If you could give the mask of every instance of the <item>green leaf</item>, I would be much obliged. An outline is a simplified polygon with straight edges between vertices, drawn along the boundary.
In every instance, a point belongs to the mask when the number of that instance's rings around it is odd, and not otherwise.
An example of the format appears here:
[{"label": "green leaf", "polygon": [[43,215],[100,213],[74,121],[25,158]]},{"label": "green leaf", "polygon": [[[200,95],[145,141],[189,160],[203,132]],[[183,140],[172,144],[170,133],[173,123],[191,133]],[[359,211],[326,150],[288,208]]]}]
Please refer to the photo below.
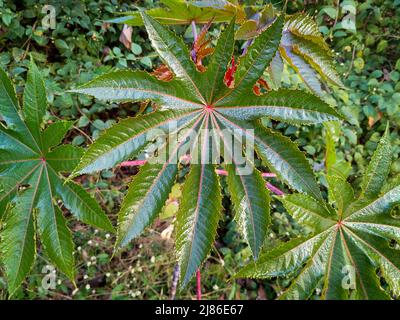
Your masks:
[{"label": "green leaf", "polygon": [[[400,240],[400,221],[390,214],[391,210],[400,204],[400,187],[397,183],[392,185],[381,195],[365,197],[362,193],[357,200],[353,200],[353,193],[350,186],[342,178],[330,176],[328,180],[330,200],[336,204],[336,215],[327,214],[335,210],[327,203],[322,204],[307,196],[296,194],[280,198],[286,208],[296,221],[303,225],[311,225],[315,232],[304,240],[295,239],[269,250],[261,256],[256,264],[250,264],[241,270],[236,277],[258,277],[291,276],[291,283],[279,299],[306,299],[315,294],[319,284],[323,284],[321,299],[387,299],[398,296],[400,292],[400,256],[397,249],[389,245]],[[384,278],[386,284],[383,288],[380,277]]]},{"label": "green leaf", "polygon": [[248,40],[253,38],[259,35],[260,31],[258,29],[258,25],[257,21],[253,20],[247,20],[242,24],[236,32],[235,37],[236,40]]},{"label": "green leaf", "polygon": [[[349,299],[349,294],[345,289],[348,284],[343,277],[346,273],[350,272],[356,275],[354,286],[356,290],[356,294],[355,298],[360,299],[383,300],[389,298],[389,295],[381,290],[379,281],[375,274],[375,267],[369,263],[368,258],[363,252],[354,240],[354,239],[344,232],[340,232],[340,236],[337,236],[335,247],[332,249],[337,251],[332,254],[332,261],[334,257],[336,259],[330,263],[334,263],[339,266],[331,269],[333,270],[329,274],[324,287],[324,297],[327,299],[336,299],[340,297],[343,299]],[[337,268],[343,265],[348,267],[341,270]],[[344,260],[338,260],[340,256]]]},{"label": "green leaf", "polygon": [[53,123],[46,128],[43,132],[43,150],[49,151],[51,148],[56,146],[60,144],[67,133],[71,128],[74,122],[70,121],[59,121],[54,123]]},{"label": "green leaf", "polygon": [[[157,20],[162,24],[175,25],[187,25],[194,21],[201,24],[207,23],[211,20],[214,22],[226,22],[231,21],[234,16],[239,22],[245,17],[244,7],[231,2],[224,1],[223,5],[213,6],[214,5],[208,6],[206,1],[189,2],[184,0],[162,0],[160,1],[165,7],[159,7],[146,10],[146,14]],[[112,19],[107,22],[122,23],[134,26],[143,26],[143,21],[140,12],[125,12],[123,17]]]},{"label": "green leaf", "polygon": [[[245,127],[243,123],[239,125],[224,117],[219,116],[222,122],[229,127],[240,131],[240,133],[250,139],[254,140],[256,152],[268,165],[270,169],[293,188],[299,191],[311,194],[317,198],[321,198],[318,186],[316,182],[311,168],[303,153],[299,151],[297,146],[289,139],[264,127],[259,124],[252,126]],[[254,129],[254,133],[250,132]]]},{"label": "green leaf", "polygon": [[284,68],[282,59],[280,55],[279,51],[277,51],[270,65],[268,70],[272,81],[276,89],[279,89],[281,84],[282,75],[283,69]]},{"label": "green leaf", "polygon": [[334,67],[332,58],[329,50],[322,49],[321,47],[312,42],[306,41],[298,37],[292,36],[293,46],[292,50],[294,54],[301,56],[309,64],[324,78],[332,83],[341,87],[344,86],[339,76]]},{"label": "green leaf", "polygon": [[[179,157],[180,150],[187,140],[194,132],[203,118],[198,118],[191,126],[178,143],[171,142],[168,148],[163,148],[160,153],[159,158],[146,163],[139,171],[139,172],[134,178],[129,187],[128,192],[122,204],[119,214],[118,231],[116,245],[122,247],[126,245],[133,239],[137,237],[155,218],[161,211],[169,195],[174,184],[178,169],[177,161]],[[192,140],[191,144],[195,143]]]},{"label": "green leaf", "polygon": [[152,222],[162,209],[168,197],[174,183],[178,168],[176,163],[170,164],[152,164],[146,163],[135,177],[129,186],[128,192],[123,202],[119,213],[118,232],[118,236],[116,246],[125,246],[133,239],[139,235]]},{"label": "green leaf", "polygon": [[150,99],[159,104],[166,107],[176,109],[200,108],[202,106],[195,94],[188,90],[185,90],[185,86],[183,82],[179,80],[175,80],[167,82],[163,82],[158,80],[153,76],[141,71],[117,71],[102,75],[80,87],[70,91],[91,95],[101,100],[124,101],[138,101]]},{"label": "green leaf", "polygon": [[0,113],[2,118],[6,122],[8,126],[18,126],[21,122],[19,114],[19,110],[18,103],[15,91],[13,85],[4,70],[0,68]]},{"label": "green leaf", "polygon": [[142,18],[153,47],[156,50],[160,57],[176,75],[178,79],[182,80],[189,90],[193,92],[200,101],[205,102],[205,98],[199,90],[196,80],[198,79],[198,72],[193,62],[190,58],[188,49],[181,38],[177,37],[174,33],[163,26],[158,22],[144,13],[141,13]]},{"label": "green leaf", "polygon": [[262,96],[244,96],[239,99],[233,100],[221,107],[216,107],[215,110],[224,115],[241,120],[250,120],[266,116],[281,121],[298,124],[311,124],[334,120],[338,120],[341,116],[326,103],[314,95],[301,91],[295,90],[281,89],[276,91],[272,91]]},{"label": "green leaf", "polygon": [[[0,260],[4,267],[9,292],[11,296],[29,273],[36,256],[36,238],[39,238],[50,263],[54,264],[73,281],[74,273],[74,265],[72,236],[61,211],[55,204],[56,199],[63,198],[65,207],[70,208],[73,214],[83,220],[108,230],[112,229],[110,222],[97,204],[78,186],[71,183],[64,185],[64,178],[56,173],[60,171],[70,171],[77,163],[82,154],[82,149],[67,145],[57,146],[71,126],[71,122],[57,122],[42,131],[41,126],[46,105],[45,94],[42,80],[38,70],[32,61],[28,77],[27,90],[24,95],[24,115],[29,119],[25,123],[16,100],[11,82],[2,70],[0,71],[1,115],[7,124],[7,129],[0,125],[0,217],[5,223],[0,233]],[[70,188],[70,194],[64,190]]]},{"label": "green leaf", "polygon": [[70,145],[61,145],[56,147],[50,152],[46,156],[46,160],[53,169],[57,172],[71,172],[78,164],[83,154],[83,149],[79,147]]},{"label": "green leaf", "polygon": [[[340,127],[340,123],[338,122],[326,122],[325,124],[324,122],[325,132],[325,146],[326,150],[325,155],[325,161],[326,169],[328,173],[331,169],[337,162],[337,156],[335,146],[339,138]],[[347,179],[347,176],[345,176],[344,179]]]},{"label": "green leaf", "polygon": [[318,249],[323,241],[326,240],[327,236],[326,232],[324,233],[319,233],[313,236],[296,238],[281,244],[260,256],[260,257],[256,263],[251,263],[240,270],[235,276],[235,278],[249,277],[250,278],[268,278],[288,276],[297,271]]},{"label": "green leaf", "polygon": [[109,231],[114,232],[114,228],[104,212],[95,199],[90,196],[81,186],[73,182],[63,183],[57,179],[57,174],[53,171],[50,175],[56,181],[55,183],[57,195],[61,198],[66,208],[79,220],[87,224]]},{"label": "green leaf", "polygon": [[190,279],[201,263],[207,256],[211,248],[215,238],[218,224],[222,207],[221,203],[222,199],[219,187],[218,176],[216,175],[214,165],[208,164],[192,164],[190,172],[186,180],[182,193],[182,201],[177,216],[176,227],[177,233],[176,248],[180,269],[181,287],[185,287]]},{"label": "green leaf", "polygon": [[226,104],[237,99],[243,95],[248,95],[256,81],[262,76],[265,70],[269,65],[274,57],[279,45],[281,37],[284,17],[281,16],[277,18],[275,22],[259,35],[248,49],[246,55],[241,58],[235,75],[234,89],[224,96],[217,104],[219,106]]},{"label": "green leaf", "polygon": [[35,185],[24,191],[17,197],[15,207],[11,209],[6,218],[4,228],[1,232],[2,240],[0,244],[1,260],[5,268],[5,274],[7,278],[8,290],[11,296],[29,273],[35,260],[36,254],[36,246],[34,216],[34,202],[37,196],[39,180]]},{"label": "green leaf", "polygon": [[17,193],[18,187],[20,185],[33,174],[39,165],[34,161],[24,161],[22,162],[17,162],[13,164],[7,164],[8,168],[3,171],[0,171],[0,211],[0,218],[4,215],[6,208]]},{"label": "green leaf", "polygon": [[280,200],[283,204],[286,209],[293,217],[297,221],[302,225],[306,225],[312,227],[315,231],[320,231],[330,227],[335,224],[335,221],[338,217],[333,213],[322,203],[307,195],[303,194],[292,194],[282,197]]},{"label": "green leaf", "polygon": [[289,16],[285,23],[284,29],[297,36],[302,39],[310,41],[320,47],[327,52],[330,52],[329,46],[326,43],[319,30],[319,27],[315,21],[309,16],[301,13],[298,13],[291,16]]},{"label": "green leaf", "polygon": [[400,203],[400,186],[396,186],[382,194],[376,198],[372,198],[362,199],[358,202],[353,204],[353,206],[349,207],[346,213],[346,217],[350,220],[357,219],[355,218],[362,219],[366,218],[370,216],[376,215],[380,212],[384,212],[388,215],[392,209]]},{"label": "green leaf", "polygon": [[47,168],[43,165],[38,178],[39,182],[38,187],[38,198],[35,205],[38,209],[37,218],[37,226],[41,241],[47,254],[60,270],[71,279],[73,279],[75,273],[74,268],[73,245],[71,232],[67,227],[65,218],[64,218],[60,209],[54,205],[53,189]]},{"label": "green leaf", "polygon": [[32,133],[39,145],[42,146],[43,142],[41,140],[41,124],[47,108],[47,101],[44,82],[40,72],[32,60],[31,59],[23,100],[23,110],[25,121],[28,127]]},{"label": "green leaf", "polygon": [[299,75],[309,89],[319,97],[323,97],[324,95],[319,78],[313,68],[307,64],[305,60],[300,56],[293,54],[290,50],[280,49],[280,52],[282,56],[289,64]]},{"label": "green leaf", "polygon": [[[223,148],[227,154],[228,159],[225,159],[228,176],[228,189],[230,193],[236,214],[239,228],[250,247],[252,251],[254,259],[257,259],[265,238],[268,227],[270,223],[270,214],[269,210],[270,198],[263,179],[260,173],[249,160],[245,160],[243,164],[243,157],[239,159],[231,145],[231,133],[222,130],[216,118],[213,115],[212,121],[213,127],[223,141]],[[240,153],[240,157],[244,156]]]},{"label": "green leaf", "polygon": [[327,175],[327,180],[329,188],[329,192],[328,194],[330,203],[335,204],[338,212],[340,218],[346,210],[349,205],[354,202],[354,193],[353,189],[349,183],[340,177],[335,176],[331,176]]},{"label": "green leaf", "polygon": [[363,177],[361,185],[362,190],[363,194],[367,197],[373,197],[378,195],[384,185],[384,184],[389,173],[392,160],[392,149],[390,143],[390,139],[387,128],[386,131],[373,155],[370,163]]},{"label": "green leaf", "polygon": [[309,88],[317,95],[322,97],[326,94],[321,85],[321,80],[328,81],[329,83],[343,87],[341,80],[333,65],[333,59],[331,51],[324,40],[315,21],[311,17],[301,14],[296,14],[287,18],[285,25],[279,50],[281,55],[300,77]]},{"label": "green leaf", "polygon": [[334,234],[329,234],[322,243],[320,243],[316,250],[312,253],[304,267],[299,274],[294,280],[284,293],[278,298],[281,300],[296,300],[305,299],[309,298],[312,293],[316,288],[321,279],[326,271],[326,267],[328,264],[330,249],[334,242]]},{"label": "green leaf", "polygon": [[[17,99],[13,85],[11,81],[3,70],[4,69],[0,68],[0,113],[1,117],[6,123],[11,132],[7,133],[19,140],[26,145],[31,149],[35,151],[39,151],[39,146],[33,137],[27,126],[23,121],[20,115],[21,111],[19,107]],[[5,131],[3,128],[2,130],[4,133]],[[0,130],[2,127],[0,125]]]},{"label": "green leaf", "polygon": [[259,171],[254,168],[252,174],[242,174],[236,170],[236,166],[232,164],[226,166],[228,173],[228,189],[231,195],[240,230],[241,230],[252,251],[254,259],[257,259],[264,242],[270,222],[269,204],[270,200],[268,192],[265,187],[265,183]]},{"label": "green leaf", "polygon": [[176,128],[182,128],[198,115],[200,111],[187,110],[189,111],[172,111],[156,112],[141,116],[122,120],[117,124],[105,131],[89,148],[82,158],[79,164],[75,169],[72,176],[98,171],[110,168],[134,155],[134,153],[148,143],[151,134],[155,134],[156,130],[158,135],[163,134],[169,127],[176,126]]},{"label": "green leaf", "polygon": [[231,60],[233,54],[234,44],[234,21],[231,21],[226,30],[222,34],[219,39],[217,45],[213,54],[210,62],[207,67],[207,71],[203,75],[204,80],[202,81],[203,85],[202,89],[206,92],[205,96],[208,103],[210,104],[220,96],[220,94],[228,90],[223,81],[226,71]]},{"label": "green leaf", "polygon": [[317,198],[321,197],[311,168],[307,160],[304,155],[290,139],[283,136],[259,125],[258,124],[255,128],[256,151],[260,156],[276,174],[284,180],[290,186],[296,190],[307,193]]}]

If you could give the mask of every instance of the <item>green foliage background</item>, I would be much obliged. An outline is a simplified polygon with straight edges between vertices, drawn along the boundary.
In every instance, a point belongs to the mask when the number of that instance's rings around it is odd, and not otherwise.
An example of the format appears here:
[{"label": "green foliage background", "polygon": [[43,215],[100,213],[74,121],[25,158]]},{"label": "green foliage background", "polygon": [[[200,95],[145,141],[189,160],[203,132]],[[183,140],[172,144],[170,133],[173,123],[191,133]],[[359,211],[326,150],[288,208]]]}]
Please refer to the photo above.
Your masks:
[{"label": "green foliage background", "polygon": [[[75,145],[85,146],[118,118],[143,112],[140,105],[128,103],[120,105],[101,103],[83,95],[76,95],[64,92],[113,68],[144,68],[151,71],[159,62],[152,51],[143,28],[133,28],[131,50],[118,41],[123,26],[104,22],[115,17],[115,12],[133,10],[136,4],[147,8],[159,5],[157,1],[150,0],[129,2],[119,1],[53,1],[46,0],[17,2],[0,0],[0,66],[6,70],[14,81],[20,95],[24,86],[31,53],[45,78],[50,108],[46,118],[49,123],[57,119],[74,120],[74,130],[65,140]],[[390,176],[400,173],[400,139],[398,129],[400,116],[400,0],[348,1],[325,0],[321,1],[289,1],[289,12],[304,11],[315,17],[325,38],[337,56],[337,68],[347,89],[333,90],[331,101],[347,118],[338,135],[335,127],[331,127],[339,156],[352,164],[350,181],[356,185],[360,183],[360,177],[389,121],[391,128],[391,141],[394,148],[394,159]],[[114,241],[113,236],[70,221],[78,248],[75,256],[78,266],[77,290],[59,273],[55,290],[42,289],[43,268],[47,263],[47,256],[41,255],[32,274],[17,294],[15,298],[102,299],[165,299],[169,297],[174,265],[171,247],[174,242],[166,235],[176,209],[176,201],[180,196],[179,182],[174,190],[161,218],[141,239],[131,243],[128,251],[110,260]],[[202,272],[204,298],[245,299],[263,298],[272,299],[288,285],[288,280],[264,281],[242,280],[226,282],[243,264],[251,259],[251,253],[235,231],[230,202],[224,197],[225,217],[219,228],[224,230]],[[81,178],[81,183],[92,192],[107,211],[112,213],[111,219],[117,211],[123,194],[132,174],[136,173],[136,168],[117,168],[90,178]],[[320,183],[327,185],[322,173],[324,169],[326,131],[321,126],[299,128],[279,123],[278,128],[297,142],[313,161],[314,169],[319,173]],[[275,202],[273,210],[273,225],[269,240],[286,240],[303,232],[285,212],[281,204]],[[44,30],[41,21],[45,14],[40,11],[47,4],[55,5],[56,13],[56,30]],[[304,87],[300,79],[292,70],[285,68],[283,81],[286,85]],[[354,26],[343,22],[351,7],[356,8]],[[177,298],[194,298],[194,281],[187,291],[178,293]],[[188,42],[192,41],[191,30],[177,26],[177,32],[185,35]],[[0,276],[0,297],[6,298],[5,282]],[[264,4],[270,1],[245,1],[247,3]],[[218,33],[217,27],[210,31],[213,36]],[[281,5],[281,1],[271,1],[276,5]]]}]

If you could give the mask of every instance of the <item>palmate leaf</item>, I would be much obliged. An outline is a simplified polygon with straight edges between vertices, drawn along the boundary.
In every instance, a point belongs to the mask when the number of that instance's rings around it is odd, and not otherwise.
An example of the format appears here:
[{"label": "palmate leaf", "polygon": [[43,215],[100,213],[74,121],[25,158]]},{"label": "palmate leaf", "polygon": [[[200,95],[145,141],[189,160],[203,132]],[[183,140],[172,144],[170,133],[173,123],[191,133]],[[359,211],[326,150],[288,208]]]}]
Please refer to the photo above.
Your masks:
[{"label": "palmate leaf", "polygon": [[335,206],[301,194],[288,195],[280,199],[288,212],[301,224],[311,227],[315,231],[306,238],[294,239],[263,254],[256,264],[252,263],[241,270],[236,277],[246,277],[265,278],[279,276],[292,277],[292,282],[279,299],[307,299],[320,288],[324,299],[387,299],[393,296],[398,297],[400,293],[400,256],[397,249],[393,248],[391,244],[400,240],[400,221],[391,214],[392,209],[400,204],[400,186],[397,181],[381,191],[387,175],[386,165],[376,167],[383,155],[390,160],[391,156],[388,132],[386,132],[374,154],[363,181],[377,178],[381,187],[373,193],[361,193],[357,200],[350,185],[339,176],[328,176],[330,202]]},{"label": "palmate leaf", "polygon": [[[164,161],[156,162],[152,156],[133,179],[120,209],[116,249],[120,248],[139,235],[157,216],[167,199],[179,168],[178,160],[183,153],[191,157],[191,168],[184,185],[182,200],[177,216],[176,227],[177,237],[176,250],[181,272],[181,284],[185,285],[210,251],[215,236],[222,207],[219,183],[214,171],[219,158],[212,154],[213,149],[223,149],[225,165],[230,173],[228,183],[241,231],[256,260],[263,244],[269,223],[269,196],[260,174],[252,163],[254,150],[245,150],[243,140],[254,140],[257,152],[265,163],[293,188],[319,199],[321,195],[309,164],[304,155],[291,140],[250,121],[264,116],[290,123],[303,123],[312,124],[339,119],[338,114],[327,104],[311,94],[305,92],[282,90],[259,96],[254,95],[252,89],[277,52],[284,20],[283,16],[277,18],[271,26],[259,35],[245,56],[241,57],[233,87],[227,87],[223,81],[232,57],[234,45],[234,21],[230,23],[222,34],[204,72],[199,72],[190,57],[188,49],[181,39],[145,13],[141,13],[148,34],[154,48],[174,75],[172,81],[164,82],[144,73],[135,71],[116,71],[96,79],[72,91],[91,95],[97,98],[115,101],[127,100],[131,101],[150,100],[161,107],[148,114],[122,120],[104,132],[87,150],[72,175],[86,174],[109,168],[135,156],[151,143],[155,136],[168,135],[156,156],[165,155]],[[231,132],[236,131],[235,141],[239,141],[239,152],[251,169],[248,175],[242,174],[225,131]],[[212,130],[212,135],[203,134]],[[174,139],[174,134],[181,138]]]},{"label": "palmate leaf", "polygon": [[113,231],[113,227],[104,212],[92,197],[81,187],[71,182],[65,184],[60,172],[70,172],[77,164],[83,153],[81,148],[68,145],[59,145],[73,123],[65,121],[57,122],[42,130],[43,118],[47,108],[45,89],[41,75],[35,64],[31,61],[24,97],[24,105],[22,110],[19,108],[13,86],[4,71],[0,69],[1,111],[0,116],[5,122],[7,129],[0,125],[0,216],[4,221],[4,229],[0,231],[0,260],[4,267],[9,292],[11,296],[29,273],[36,257],[36,239],[39,239],[49,259],[53,263],[72,280],[75,274],[72,235],[67,226],[67,222],[55,201],[59,198],[76,218],[91,225]]}]

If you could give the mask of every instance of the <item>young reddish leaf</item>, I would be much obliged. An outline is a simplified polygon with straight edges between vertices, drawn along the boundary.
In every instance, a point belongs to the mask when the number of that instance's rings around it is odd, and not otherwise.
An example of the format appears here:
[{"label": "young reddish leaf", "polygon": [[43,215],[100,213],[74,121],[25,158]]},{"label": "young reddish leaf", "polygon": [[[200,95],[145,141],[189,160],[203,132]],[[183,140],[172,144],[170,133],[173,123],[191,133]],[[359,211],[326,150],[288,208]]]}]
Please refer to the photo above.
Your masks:
[{"label": "young reddish leaf", "polygon": [[192,58],[195,63],[197,68],[200,72],[204,72],[206,69],[202,64],[202,60],[206,57],[210,55],[214,52],[214,48],[209,47],[211,40],[207,38],[207,33],[212,22],[212,20],[210,20],[202,29],[200,33],[193,43],[193,47],[191,53]]},{"label": "young reddish leaf", "polygon": [[237,67],[235,63],[235,59],[234,56],[232,56],[229,68],[227,70],[224,77],[224,82],[228,88],[233,88],[234,86],[235,74]]}]

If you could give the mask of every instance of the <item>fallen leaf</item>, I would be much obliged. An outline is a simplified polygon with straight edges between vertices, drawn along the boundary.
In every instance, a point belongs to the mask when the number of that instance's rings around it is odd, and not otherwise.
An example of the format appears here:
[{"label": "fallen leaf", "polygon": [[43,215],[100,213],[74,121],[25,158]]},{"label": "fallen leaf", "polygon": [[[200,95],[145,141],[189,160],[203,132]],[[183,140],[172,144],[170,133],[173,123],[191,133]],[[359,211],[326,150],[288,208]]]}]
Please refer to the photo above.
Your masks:
[{"label": "fallen leaf", "polygon": [[131,49],[132,39],[132,27],[128,26],[129,25],[124,24],[123,29],[120,35],[119,40],[127,49]]}]

